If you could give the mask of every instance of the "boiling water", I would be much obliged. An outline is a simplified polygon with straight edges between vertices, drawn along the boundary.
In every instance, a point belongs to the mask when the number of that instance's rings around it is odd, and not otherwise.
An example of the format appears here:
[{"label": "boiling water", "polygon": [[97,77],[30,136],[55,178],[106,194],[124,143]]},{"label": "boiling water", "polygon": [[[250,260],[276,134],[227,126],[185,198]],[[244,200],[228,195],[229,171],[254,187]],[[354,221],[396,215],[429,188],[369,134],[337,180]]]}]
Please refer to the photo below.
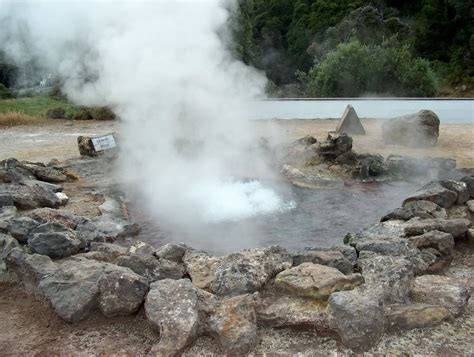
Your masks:
[{"label": "boiling water", "polygon": [[277,244],[293,251],[307,247],[325,247],[337,244],[341,244],[346,233],[358,231],[363,227],[376,223],[386,211],[400,206],[403,199],[416,191],[420,184],[402,183],[392,183],[390,184],[357,184],[357,186],[318,190],[282,186],[274,188],[286,202],[294,202],[295,208],[268,214],[260,214],[245,219],[195,224],[168,224],[147,216],[132,205],[131,210],[132,218],[140,222],[143,228],[139,238],[156,246],[171,242],[184,242],[193,247],[217,254],[233,252],[246,248],[261,247]]}]

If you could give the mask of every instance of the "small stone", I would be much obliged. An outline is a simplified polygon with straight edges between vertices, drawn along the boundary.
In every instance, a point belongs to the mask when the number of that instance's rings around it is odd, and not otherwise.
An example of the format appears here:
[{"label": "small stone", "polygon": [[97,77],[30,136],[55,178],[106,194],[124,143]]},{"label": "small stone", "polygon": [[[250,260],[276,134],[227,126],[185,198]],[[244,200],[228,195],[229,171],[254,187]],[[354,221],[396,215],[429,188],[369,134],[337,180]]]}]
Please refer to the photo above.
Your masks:
[{"label": "small stone", "polygon": [[303,263],[293,268],[283,271],[276,276],[274,285],[277,290],[291,296],[308,297],[315,299],[326,300],[330,294],[336,291],[347,290],[352,289],[365,281],[360,274],[345,275],[336,269],[322,265],[310,263]]},{"label": "small stone", "polygon": [[448,309],[453,316],[458,316],[463,313],[470,297],[470,292],[467,287],[448,277],[436,275],[423,275],[414,279],[410,292],[410,296],[414,302],[442,306]]}]

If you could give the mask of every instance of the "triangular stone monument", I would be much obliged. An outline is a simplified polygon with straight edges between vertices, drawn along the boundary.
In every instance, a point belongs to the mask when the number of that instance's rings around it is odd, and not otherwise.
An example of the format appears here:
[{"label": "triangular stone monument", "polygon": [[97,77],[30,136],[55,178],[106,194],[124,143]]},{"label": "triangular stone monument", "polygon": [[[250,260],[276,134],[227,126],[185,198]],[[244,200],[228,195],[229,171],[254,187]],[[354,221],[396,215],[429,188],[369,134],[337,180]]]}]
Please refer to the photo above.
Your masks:
[{"label": "triangular stone monument", "polygon": [[365,135],[366,133],[364,128],[356,112],[352,106],[348,105],[345,110],[337,126],[336,131],[340,133],[346,133],[350,135]]}]

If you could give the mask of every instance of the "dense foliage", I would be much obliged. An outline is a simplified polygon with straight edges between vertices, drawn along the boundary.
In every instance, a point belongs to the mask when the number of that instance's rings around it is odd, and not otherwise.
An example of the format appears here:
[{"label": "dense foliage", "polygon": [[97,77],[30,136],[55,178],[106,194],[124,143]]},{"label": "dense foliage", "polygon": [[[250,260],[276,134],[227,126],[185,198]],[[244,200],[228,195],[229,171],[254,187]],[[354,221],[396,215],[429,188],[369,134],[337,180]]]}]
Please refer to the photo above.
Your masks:
[{"label": "dense foliage", "polygon": [[472,85],[474,76],[473,63],[474,39],[473,0],[423,0],[419,1],[397,0],[374,0],[370,1],[354,0],[240,0],[234,23],[237,53],[247,63],[264,71],[273,83],[270,87],[281,95],[335,96],[375,94],[383,95],[436,96],[440,84],[462,84]]}]

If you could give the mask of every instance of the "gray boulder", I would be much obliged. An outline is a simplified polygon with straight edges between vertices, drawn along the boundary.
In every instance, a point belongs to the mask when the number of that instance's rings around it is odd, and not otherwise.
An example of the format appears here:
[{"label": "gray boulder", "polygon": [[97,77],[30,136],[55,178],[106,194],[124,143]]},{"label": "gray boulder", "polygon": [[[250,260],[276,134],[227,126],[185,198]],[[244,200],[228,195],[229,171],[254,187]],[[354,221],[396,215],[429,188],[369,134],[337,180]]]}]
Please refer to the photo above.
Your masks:
[{"label": "gray boulder", "polygon": [[161,258],[180,263],[182,263],[184,255],[187,251],[193,249],[182,243],[175,244],[169,243],[157,249],[154,254],[156,257]]},{"label": "gray boulder", "polygon": [[457,200],[458,196],[456,192],[449,189],[445,187],[438,182],[434,182],[424,186],[420,189],[420,193],[405,199],[403,202],[404,207],[409,204],[415,201],[425,200],[426,201],[431,201],[444,208],[448,208],[452,206]]},{"label": "gray boulder", "polygon": [[309,262],[328,266],[333,267],[345,274],[349,274],[353,272],[353,263],[348,260],[339,250],[312,248],[305,248],[304,250],[296,253],[293,257],[293,264],[297,265],[301,264],[305,262]]},{"label": "gray boulder", "polygon": [[399,117],[384,121],[382,128],[382,133],[383,139],[386,144],[392,144],[413,147],[431,147],[436,146],[438,140],[440,120],[436,114],[429,110],[422,110],[416,113]]},{"label": "gray boulder", "polygon": [[121,315],[128,315],[137,311],[143,302],[148,289],[148,281],[143,277],[133,272],[128,268],[115,267],[112,269],[107,269],[106,272],[99,281],[99,297],[98,302],[100,310],[105,316],[109,317]]},{"label": "gray boulder", "polygon": [[412,236],[408,238],[418,249],[430,248],[434,248],[444,256],[451,256],[454,248],[454,239],[452,235],[448,233],[441,232],[441,231],[434,230],[418,236]]},{"label": "gray boulder", "polygon": [[355,244],[355,249],[359,252],[368,251],[383,255],[398,256],[406,256],[410,255],[414,253],[413,248],[409,241],[403,238],[393,237],[387,237],[383,239],[381,238],[368,239],[361,241]]},{"label": "gray boulder", "polygon": [[459,180],[463,182],[466,184],[467,188],[468,191],[471,198],[474,198],[474,176],[466,176],[462,178]]},{"label": "gray boulder", "polygon": [[8,227],[10,222],[16,215],[17,214],[17,210],[15,206],[2,206],[4,207],[0,207],[0,233],[8,233]]},{"label": "gray boulder", "polygon": [[28,245],[34,253],[50,256],[52,258],[64,258],[76,253],[80,250],[81,245],[81,241],[76,238],[75,232],[57,223],[45,223],[32,230],[28,239]]},{"label": "gray boulder", "polygon": [[435,203],[430,201],[419,200],[406,203],[405,207],[397,208],[387,213],[381,218],[381,222],[389,220],[400,220],[407,221],[413,218],[418,217],[422,219],[437,218],[447,218],[446,210]]},{"label": "gray boulder", "polygon": [[329,327],[338,334],[343,344],[352,349],[357,350],[368,350],[380,340],[384,330],[384,317],[383,298],[381,294],[376,291],[355,289],[350,291],[336,292],[329,297],[328,314]]},{"label": "gray boulder", "polygon": [[419,303],[442,306],[449,310],[453,316],[458,316],[463,313],[470,297],[470,293],[469,288],[459,283],[455,280],[446,276],[434,275],[423,275],[414,279],[410,292],[410,296],[414,302]]},{"label": "gray boulder", "polygon": [[470,193],[466,183],[462,181],[446,180],[442,181],[439,181],[439,184],[445,188],[456,193],[457,197],[456,204],[461,205],[468,201],[470,197]]},{"label": "gray boulder", "polygon": [[62,204],[61,199],[57,196],[55,192],[48,190],[41,186],[28,186],[16,184],[0,184],[0,193],[3,197],[8,196],[13,200],[15,206],[19,209],[32,209],[40,207],[44,207],[59,208]]},{"label": "gray boulder", "polygon": [[[449,220],[450,219],[460,218],[468,220],[472,222],[474,217],[468,205],[467,204],[465,205],[456,205],[452,206],[447,212]],[[473,201],[471,200],[472,201],[467,201],[469,202]]]},{"label": "gray boulder", "polygon": [[20,242],[26,244],[30,235],[30,232],[36,228],[40,225],[40,223],[28,217],[20,217],[13,219],[9,222],[8,229],[11,235]]},{"label": "gray boulder", "polygon": [[117,265],[129,268],[136,273],[146,278],[150,282],[166,279],[182,279],[185,272],[184,265],[164,259],[159,259],[152,255],[136,254],[132,254],[128,256],[119,256],[115,262]]},{"label": "gray boulder", "polygon": [[45,208],[41,208],[35,209],[25,214],[25,216],[35,220],[41,223],[57,223],[62,225],[75,231],[80,223],[84,223],[88,221],[85,217],[78,216],[66,211],[44,207]]},{"label": "gray boulder", "polygon": [[362,284],[364,280],[360,274],[345,275],[338,270],[334,268],[322,265],[310,263],[303,263],[295,267],[283,271],[276,276],[274,284],[275,288],[280,292],[291,296],[306,297],[319,300],[326,300],[334,291],[348,290]]},{"label": "gray boulder", "polygon": [[90,252],[100,253],[97,255],[102,257],[101,261],[112,262],[117,258],[128,254],[128,249],[125,247],[116,244],[100,242],[90,242]]},{"label": "gray boulder", "polygon": [[8,194],[0,194],[0,207],[9,206],[14,206],[14,201],[12,196]]},{"label": "gray boulder", "polygon": [[151,323],[154,328],[158,330],[160,337],[159,343],[152,348],[151,353],[162,356],[179,356],[184,350],[188,346],[193,343],[197,337],[199,329],[198,300],[197,295],[191,282],[187,279],[177,280],[166,279],[155,282],[150,285],[150,290],[145,301],[145,313],[147,318]]},{"label": "gray boulder", "polygon": [[471,222],[465,219],[429,219],[421,220],[417,219],[413,219],[408,222],[404,229],[407,237],[412,236],[421,235],[427,232],[434,231],[439,231],[451,234],[455,239],[464,237],[467,231],[471,224]]}]

